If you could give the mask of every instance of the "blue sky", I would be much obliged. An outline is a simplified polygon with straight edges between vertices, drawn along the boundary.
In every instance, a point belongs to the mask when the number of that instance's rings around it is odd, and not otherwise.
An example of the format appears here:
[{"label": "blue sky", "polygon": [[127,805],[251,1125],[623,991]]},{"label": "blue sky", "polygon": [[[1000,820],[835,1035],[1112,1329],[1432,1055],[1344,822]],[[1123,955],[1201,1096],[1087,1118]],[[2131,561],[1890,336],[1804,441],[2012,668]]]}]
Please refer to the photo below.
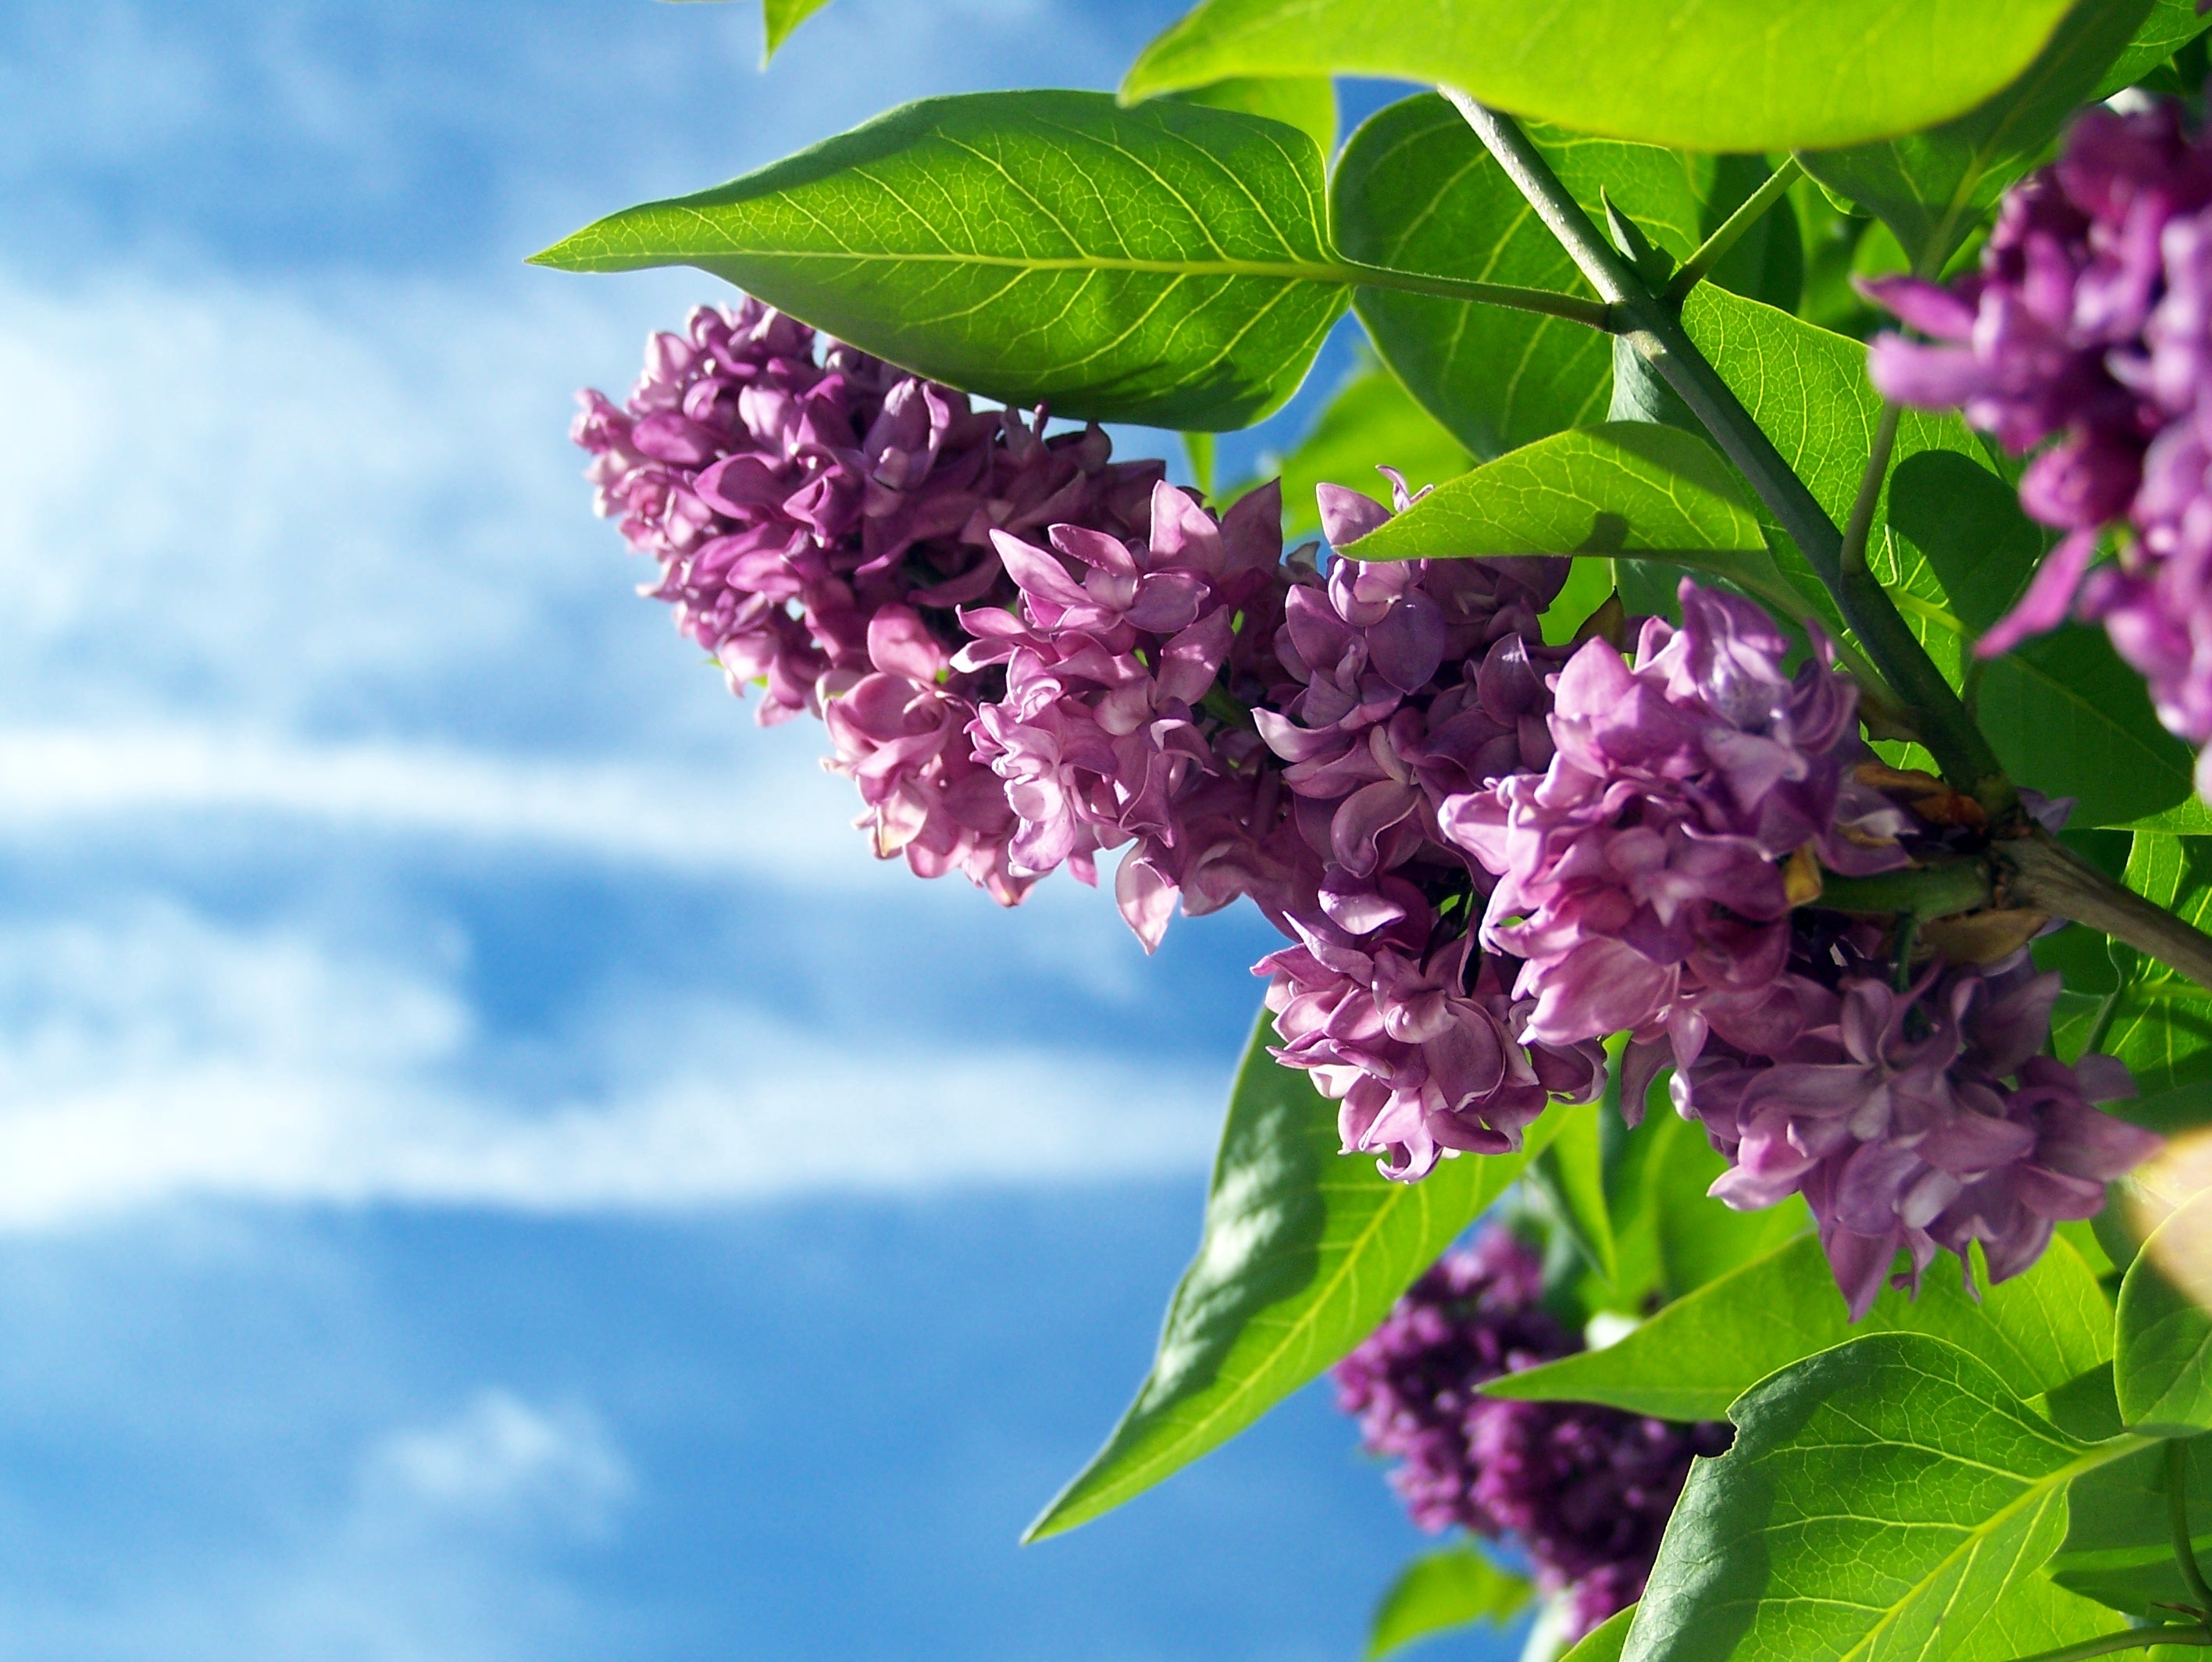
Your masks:
[{"label": "blue sky", "polygon": [[[868,860],[811,723],[760,731],[631,585],[641,573],[589,507],[564,431],[575,385],[627,386],[646,336],[716,288],[691,273],[582,280],[524,269],[520,257],[609,208],[724,179],[917,94],[1010,84],[1107,85],[1172,6],[1092,0],[838,0],[762,76],[755,9],[593,0],[359,5],[39,0],[0,14],[0,1658],[1325,1658],[1356,1655],[1367,1606],[1416,1537],[1319,1392],[1119,1516],[1026,1552],[1014,1535],[1103,1434],[1142,1369],[1166,1293],[1190,1246],[1219,1097],[1256,999],[1245,968],[1271,942],[1249,914],[1180,925],[1148,962],[1100,896],[1055,880],[1017,913]],[[1228,446],[1232,462],[1295,430],[1297,414]]]}]

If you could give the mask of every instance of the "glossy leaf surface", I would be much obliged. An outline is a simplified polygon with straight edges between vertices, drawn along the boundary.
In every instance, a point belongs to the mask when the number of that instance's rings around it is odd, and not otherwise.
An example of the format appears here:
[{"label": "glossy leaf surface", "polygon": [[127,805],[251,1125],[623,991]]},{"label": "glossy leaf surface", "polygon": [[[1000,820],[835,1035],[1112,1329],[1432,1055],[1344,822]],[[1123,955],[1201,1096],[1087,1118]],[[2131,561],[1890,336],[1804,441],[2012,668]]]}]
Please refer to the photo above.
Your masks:
[{"label": "glossy leaf surface", "polygon": [[923,374],[1023,406],[1043,400],[1062,416],[1200,429],[1244,426],[1292,392],[1346,299],[1346,273],[1328,250],[1322,156],[1304,132],[1255,116],[1164,100],[1124,110],[1103,94],[993,92],[922,100],[711,191],[628,209],[597,222],[537,257],[538,263],[591,272],[688,264],[706,270],[846,340]]},{"label": "glossy leaf surface", "polygon": [[800,24],[828,3],[828,0],[763,0],[764,40],[764,57],[772,57]]},{"label": "glossy leaf surface", "polygon": [[1381,1598],[1372,1620],[1365,1656],[1371,1662],[1421,1638],[1480,1622],[1503,1625],[1524,1608],[1534,1594],[1528,1580],[1501,1568],[1472,1548],[1462,1547],[1425,1555],[1411,1562]]},{"label": "glossy leaf surface", "polygon": [[2114,1379],[2121,1416],[2128,1426],[2174,1437],[2212,1429],[2212,1190],[2177,1210],[2148,1237],[2126,1273],[2120,1293]]},{"label": "glossy leaf surface", "polygon": [[2075,7],[2023,75],[1968,114],[1929,130],[1846,149],[1802,153],[1799,160],[1813,176],[1878,215],[1891,227],[1917,271],[1935,275],[2008,185],[2039,160],[2045,148],[2129,45],[2152,10],[2151,0],[2092,0]]},{"label": "glossy leaf surface", "polygon": [[2016,1589],[2026,1588],[2067,1532],[2066,1484],[2140,1446],[2127,1438],[2094,1447],[2075,1440],[2028,1409],[1984,1363],[1955,1346],[1920,1334],[1884,1333],[1861,1337],[1798,1362],[1748,1390],[1730,1411],[1738,1434],[1728,1455],[1696,1463],[1669,1526],[1624,1653],[1625,1662],[1716,1662],[1780,1657],[1837,1659],[1838,1662],[1947,1662]]},{"label": "glossy leaf surface", "polygon": [[1258,116],[1284,123],[1306,132],[1324,158],[1333,155],[1336,146],[1338,111],[1334,84],[1326,77],[1238,77],[1194,88],[1170,95],[1180,101]]},{"label": "glossy leaf surface", "polygon": [[2023,72],[2066,11],[2068,0],[1579,0],[1579,3],[1530,5],[1523,0],[1407,0],[1382,8],[1362,0],[1206,0],[1147,47],[1125,80],[1124,95],[1139,97],[1237,75],[1346,73],[1452,84],[1498,107],[1584,131],[1695,150],[1753,152],[1857,143],[1920,129],[1969,111]]},{"label": "glossy leaf surface", "polygon": [[1421,1183],[1395,1184],[1379,1177],[1372,1159],[1340,1155],[1335,1105],[1319,1095],[1303,1072],[1279,1067],[1266,1052],[1272,1032],[1263,1015],[1239,1071],[1210,1189],[1201,1245],[1170,1304],[1154,1366],[1106,1446],[1030,1528],[1031,1540],[1058,1533],[1105,1513],[1221,1444],[1334,1362],[1371,1331],[1398,1296],[1509,1184],[1553,1131],[1556,1114],[1538,1120],[1523,1154],[1446,1161]]},{"label": "glossy leaf surface", "polygon": [[[2156,961],[2131,961],[2129,981],[2118,990],[2099,1048],[2126,1063],[2145,1101],[2212,1082],[2212,998],[2190,980]],[[2201,929],[2212,925],[2212,839],[2136,833],[2124,879],[2129,888]],[[2101,996],[2070,991],[2063,994],[2054,1021],[2054,1038],[2062,1056],[2073,1057],[2084,1046],[2103,1011]],[[2120,1111],[2134,1118],[2135,1108],[2124,1103]]]},{"label": "glossy leaf surface", "polygon": [[1620,1662],[1636,1609],[1632,1605],[1607,1618],[1565,1653],[1559,1662]]},{"label": "glossy leaf surface", "polygon": [[1815,1237],[1808,1234],[1667,1306],[1618,1343],[1499,1379],[1484,1388],[1486,1394],[1515,1399],[1592,1401],[1669,1419],[1718,1419],[1741,1393],[1770,1374],[1861,1334],[1898,1330],[1938,1337],[1972,1354],[2023,1399],[2055,1388],[2111,1355],[2112,1309],[2087,1266],[2067,1242],[2056,1240],[2033,1269],[1972,1299],[1949,1272],[1932,1272],[1916,1301],[1896,1289],[1884,1290],[1864,1320],[1854,1325]]},{"label": "glossy leaf surface", "polygon": [[2212,18],[2202,14],[2195,0],[2157,0],[2129,46],[2102,79],[2093,96],[2100,100],[2139,80],[2212,25]]}]

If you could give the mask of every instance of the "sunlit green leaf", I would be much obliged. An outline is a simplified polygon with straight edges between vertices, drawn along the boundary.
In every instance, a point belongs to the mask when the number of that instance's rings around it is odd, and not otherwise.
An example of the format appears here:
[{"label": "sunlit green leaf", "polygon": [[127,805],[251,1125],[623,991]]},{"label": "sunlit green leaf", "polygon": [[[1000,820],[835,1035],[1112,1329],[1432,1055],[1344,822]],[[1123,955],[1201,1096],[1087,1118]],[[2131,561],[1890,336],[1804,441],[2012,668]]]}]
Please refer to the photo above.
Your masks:
[{"label": "sunlit green leaf", "polygon": [[[2098,1048],[2128,1065],[2142,1101],[2118,1105],[2130,1119],[2159,1099],[2212,1084],[2212,996],[2161,962],[2134,962],[2127,986],[2120,988],[2107,1017],[2102,994],[2063,993],[2054,1019],[2054,1042],[2060,1055],[2070,1058],[2084,1048],[2100,1020],[2106,1028]],[[2202,930],[2212,925],[2212,838],[2179,837],[2139,832],[2134,835],[2124,880],[2128,887]]]},{"label": "sunlit green leaf", "polygon": [[1251,114],[1279,121],[1308,133],[1324,158],[1335,150],[1338,114],[1334,84],[1326,76],[1242,77],[1221,81],[1170,94],[1182,101]]},{"label": "sunlit green leaf", "polygon": [[1942,1337],[1974,1355],[2023,1399],[2051,1390],[2111,1356],[2111,1307],[2077,1253],[2057,1240],[2031,1271],[1972,1297],[1951,1274],[1931,1273],[1916,1301],[1898,1289],[1884,1290],[1866,1318],[1854,1325],[1816,1239],[1808,1234],[1668,1305],[1617,1344],[1492,1380],[1485,1393],[1518,1400],[1589,1400],[1662,1417],[1685,1420],[1718,1418],[1741,1392],[1774,1371],[1864,1333],[1899,1330]]},{"label": "sunlit green leaf", "polygon": [[1802,153],[1800,161],[1815,178],[1845,194],[1888,223],[1918,271],[1936,275],[2007,186],[2039,161],[2049,143],[2128,47],[2152,11],[2151,0],[2081,0],[2022,76],[1968,114],[1928,130],[1847,149]]},{"label": "sunlit green leaf", "polygon": [[1030,1540],[1060,1533],[1115,1508],[1236,1435],[1345,1355],[1380,1322],[1397,1297],[1508,1185],[1553,1133],[1556,1114],[1538,1120],[1522,1154],[1448,1160],[1420,1183],[1390,1183],[1378,1175],[1372,1160],[1340,1156],[1335,1106],[1318,1095],[1304,1072],[1279,1067],[1266,1052],[1270,1030],[1263,1015],[1240,1070],[1211,1185],[1200,1247],[1172,1298],[1152,1369],[1105,1446],[1030,1527]]},{"label": "sunlit green leaf", "polygon": [[1523,0],[1405,0],[1381,8],[1364,0],[1206,0],[1148,46],[1127,76],[1123,94],[1135,98],[1237,75],[1346,73],[1451,84],[1496,106],[1580,130],[1696,150],[1755,152],[1851,144],[1921,129],[1970,110],[2024,71],[2067,9],[2067,0],[1583,0],[1572,6],[1527,4]]},{"label": "sunlit green leaf", "polygon": [[1604,1188],[1601,1124],[1601,1101],[1553,1109],[1559,1124],[1551,1144],[1528,1170],[1528,1181],[1540,1186],[1558,1215],[1559,1221],[1592,1267],[1610,1283],[1618,1275],[1615,1240]]},{"label": "sunlit green leaf", "polygon": [[1586,1635],[1559,1659],[1559,1662],[1619,1662],[1635,1612],[1635,1605],[1615,1613]]},{"label": "sunlit green leaf", "polygon": [[765,42],[764,56],[772,57],[799,24],[827,4],[829,0],[762,0]]},{"label": "sunlit green leaf", "polygon": [[1798,1196],[1762,1210],[1737,1211],[1712,1199],[1707,1191],[1729,1165],[1727,1159],[1712,1148],[1701,1125],[1683,1119],[1664,1103],[1656,1111],[1646,1109],[1653,1139],[1644,1173],[1644,1198],[1649,1210],[1661,1283],[1668,1297],[1677,1300],[1743,1265],[1785,1247],[1811,1222],[1810,1214]]},{"label": "sunlit green leaf", "polygon": [[2067,1483],[2141,1447],[2134,1438],[2086,1445],[2034,1414],[1985,1363],[1954,1345],[1918,1333],[1864,1336],[1796,1363],[1750,1388],[1729,1410],[1738,1435],[1726,1456],[1696,1463],[1671,1521],[1624,1651],[1624,1662],[1750,1662],[1753,1659],[1822,1657],[1842,1662],[1949,1662],[2015,1593],[2028,1588],[2067,1531]]},{"label": "sunlit green leaf", "polygon": [[1200,429],[1242,426],[1267,413],[1292,392],[1346,299],[1348,276],[1326,240],[1322,157],[1306,134],[1269,119],[1164,99],[1124,110],[1103,94],[1012,92],[924,100],[715,190],[625,210],[595,223],[537,257],[538,263],[591,272],[686,264],[710,271],[839,337],[911,369],[1021,406],[1045,400],[1061,416]]},{"label": "sunlit green leaf", "polygon": [[1366,1657],[1371,1662],[1423,1637],[1481,1622],[1500,1626],[1522,1611],[1534,1592],[1527,1579],[1500,1568],[1474,1549],[1460,1547],[1425,1555],[1412,1562],[1383,1595],[1371,1620]]}]

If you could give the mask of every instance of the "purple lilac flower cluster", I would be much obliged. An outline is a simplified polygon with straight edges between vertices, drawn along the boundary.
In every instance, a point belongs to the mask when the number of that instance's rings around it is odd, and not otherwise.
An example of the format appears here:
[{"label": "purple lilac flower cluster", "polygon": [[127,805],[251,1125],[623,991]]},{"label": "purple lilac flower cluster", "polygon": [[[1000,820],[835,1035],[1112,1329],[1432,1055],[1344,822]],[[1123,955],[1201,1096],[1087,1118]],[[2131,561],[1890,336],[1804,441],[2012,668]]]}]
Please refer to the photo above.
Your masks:
[{"label": "purple lilac flower cluster", "polygon": [[1692,1456],[1723,1453],[1732,1435],[1725,1423],[1680,1424],[1584,1404],[1504,1401],[1480,1395],[1482,1383],[1581,1349],[1540,1305],[1540,1262],[1506,1229],[1495,1227],[1432,1266],[1397,1303],[1382,1325],[1334,1369],[1340,1408],[1358,1417],[1365,1448],[1400,1462],[1389,1478],[1420,1527],[1438,1533],[1455,1526],[1526,1550],[1543,1591],[1565,1599],[1571,1637],[1578,1637],[1640,1596]]},{"label": "purple lilac flower cluster", "polygon": [[[1977,270],[1948,287],[1902,276],[1868,285],[1870,294],[1935,345],[1887,336],[1873,343],[1869,373],[1886,397],[1920,407],[1957,408],[2017,454],[2055,440],[2025,472],[2020,498],[2030,515],[2063,533],[2017,605],[1978,645],[1986,656],[2075,616],[2103,622],[2119,653],[2146,676],[2160,719],[2174,733],[2201,746],[2212,738],[2212,137],[2188,135],[2174,106],[2124,114],[2094,107],[2076,122],[2060,160],[2009,192]],[[2212,794],[2212,746],[2199,761],[2199,793]],[[2108,534],[2118,543],[2118,560],[2090,568]]]},{"label": "purple lilac flower cluster", "polygon": [[1739,1210],[1771,1206],[1794,1192],[1805,1195],[1854,1320],[1866,1314],[1903,1249],[1913,1286],[1942,1246],[1966,1263],[1971,1243],[1980,1240],[1993,1283],[2022,1272],[2042,1254],[2057,1222],[2093,1217],[2103,1206],[2106,1184],[2149,1156],[2160,1139],[2101,1112],[2094,1105],[2135,1094],[2126,1067],[2110,1056],[2085,1054],[2071,1067],[2042,1053],[2061,977],[2036,972],[2024,949],[1989,967],[1931,962],[1902,991],[1893,986],[1876,928],[1803,914],[1787,974],[1777,980],[1756,1044],[1717,1037],[1674,1076],[1673,1099],[1731,1162],[1711,1192]]},{"label": "purple lilac flower cluster", "polygon": [[[1863,876],[1906,864],[1917,822],[1871,782],[1851,686],[1821,651],[1787,674],[1790,640],[1755,604],[1684,581],[1681,626],[1646,621],[1632,661],[1604,639],[1548,647],[1538,622],[1566,578],[1564,558],[1311,564],[1281,554],[1279,497],[1270,485],[1218,516],[1146,464],[1115,464],[1097,430],[1060,435],[831,343],[751,300],[658,337],[627,409],[589,393],[576,426],[605,513],[662,567],[653,594],[722,664],[734,690],[763,684],[763,721],[819,714],[878,852],[930,876],[957,869],[1009,906],[1057,867],[1094,883],[1098,854],[1116,849],[1119,907],[1149,950],[1170,921],[1250,897],[1292,943],[1261,961],[1284,1061],[1338,1103],[1342,1143],[1410,1181],[1450,1154],[1513,1149],[1551,1100],[1592,1101],[1605,1086],[1604,1037],[1632,1034],[1626,1103],[1671,1057],[1679,1102],[1739,1164],[1718,1192],[1739,1206],[1805,1192],[1857,1307],[1904,1246],[1918,1273],[1934,1246],[1980,1239],[1999,1277],[2032,1262],[2054,1220],[2095,1210],[2089,1190],[2137,1158],[2143,1139],[2088,1107],[2125,1083],[2100,1058],[2075,1073],[2037,1057],[2052,994],[1937,965],[1907,998],[1882,1004],[1884,964],[1807,957],[1798,937],[1823,870]],[[1321,487],[1329,540],[1352,549],[1392,511],[1351,491]]]}]

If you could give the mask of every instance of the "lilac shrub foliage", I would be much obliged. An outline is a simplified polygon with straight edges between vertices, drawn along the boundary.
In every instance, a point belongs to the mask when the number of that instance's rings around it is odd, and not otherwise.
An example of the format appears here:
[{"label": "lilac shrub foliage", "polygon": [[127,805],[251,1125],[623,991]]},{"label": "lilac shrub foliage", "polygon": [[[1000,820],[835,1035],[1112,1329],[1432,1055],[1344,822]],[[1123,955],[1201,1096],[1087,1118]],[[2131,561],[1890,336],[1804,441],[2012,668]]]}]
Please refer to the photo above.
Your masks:
[{"label": "lilac shrub foliage", "polygon": [[1483,1382],[1571,1354],[1583,1347],[1539,1302],[1544,1281],[1540,1259],[1503,1226],[1491,1226],[1468,1246],[1446,1254],[1401,1297],[1382,1325],[1333,1369],[1340,1408],[1358,1417],[1365,1449],[1397,1463],[1389,1478],[1417,1525],[1435,1534],[1455,1527],[1520,1548],[1533,1563],[1540,1588],[1564,1599],[1569,1637],[1578,1637],[1641,1596],[1667,1520],[1695,1455],[1716,1456],[1727,1450],[1732,1432],[1724,1423],[1680,1424],[1589,1404],[1500,1400],[1480,1394]]},{"label": "lilac shrub foliage", "polygon": [[[1790,638],[1752,602],[1683,581],[1681,625],[1644,620],[1630,658],[1603,637],[1547,646],[1539,621],[1565,581],[1564,558],[1313,563],[1281,549],[1279,497],[1270,485],[1218,515],[1149,464],[1115,464],[1099,429],[1047,437],[1043,416],[975,410],[962,394],[884,365],[750,300],[658,337],[625,407],[588,391],[574,429],[605,513],[661,571],[641,591],[673,604],[677,627],[713,653],[737,692],[761,684],[760,720],[822,718],[876,852],[931,877],[957,870],[1007,906],[1056,868],[1095,883],[1099,853],[1119,849],[1117,903],[1149,950],[1170,922],[1250,898],[1291,943],[1259,963],[1285,1062],[1338,1103],[1342,1145],[1411,1181],[1450,1155],[1510,1151],[1552,1101],[1592,1101],[1605,1088],[1604,1038],[1628,1033],[1626,1113],[1639,1116],[1648,1081],[1671,1061],[1674,1103],[1733,1163],[1713,1192],[1739,1208],[1805,1196],[1855,1313],[1864,1312],[1902,1248],[1915,1284],[1937,1250],[1981,1242],[1997,1280],[2032,1265],[2058,1221],[2086,1217],[2155,1141],[2093,1106],[2130,1090],[2124,1068],[2099,1056],[2069,1068],[2040,1053],[2057,986],[2019,954],[1990,967],[1930,961],[1898,992],[1882,930],[1813,926],[1821,870],[1860,876],[1900,868],[1943,833],[1917,820],[1859,738],[1855,690],[1822,642],[1792,671]],[[1325,484],[1320,506],[1333,544],[1353,544],[1393,510]]]},{"label": "lilac shrub foliage", "polygon": [[[1983,638],[1978,650],[1992,656],[2074,616],[2102,622],[2120,655],[2146,676],[2159,717],[2170,731],[2202,748],[2212,740],[2212,138],[2188,133],[2178,107],[2164,103],[2129,114],[2094,107],[2075,124],[2060,160],[2008,193],[1977,270],[1948,286],[1904,276],[1869,284],[1869,292],[1929,343],[1888,335],[1874,342],[1869,372],[1886,397],[1925,408],[1956,408],[2017,455],[2049,444],[2027,467],[2019,494],[2028,514],[2063,534],[2008,616]],[[2212,747],[2200,751],[2198,791],[2212,795]]]}]

